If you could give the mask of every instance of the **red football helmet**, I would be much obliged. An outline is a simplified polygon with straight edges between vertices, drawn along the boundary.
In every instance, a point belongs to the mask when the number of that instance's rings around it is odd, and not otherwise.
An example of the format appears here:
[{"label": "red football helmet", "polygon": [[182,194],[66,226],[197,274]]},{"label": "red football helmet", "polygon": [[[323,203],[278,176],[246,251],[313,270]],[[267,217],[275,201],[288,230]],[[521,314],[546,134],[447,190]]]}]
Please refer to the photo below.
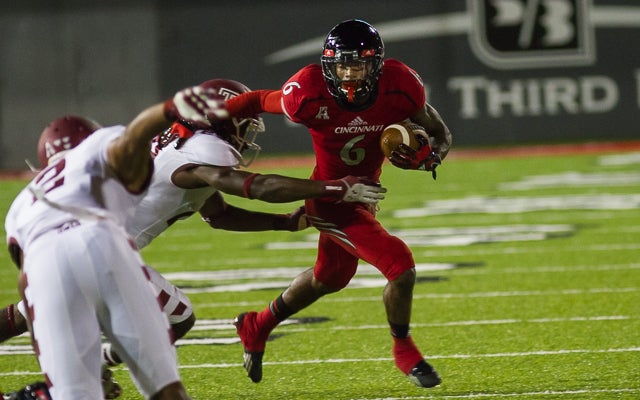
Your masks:
[{"label": "red football helmet", "polygon": [[[258,114],[247,118],[233,118],[212,123],[212,129],[215,133],[228,142],[239,152],[239,163],[243,166],[248,166],[257,156],[261,148],[255,141],[257,134],[265,131],[264,123],[262,119]],[[213,90],[216,94],[212,98],[217,98],[225,101],[231,98],[250,91],[248,87],[241,83],[233,80],[223,79],[214,79],[200,83],[201,88]]]},{"label": "red football helmet", "polygon": [[48,124],[41,134],[38,144],[37,151],[41,168],[44,168],[61,157],[67,151],[75,147],[91,134],[102,127],[95,122],[79,116],[68,115],[57,119]]}]

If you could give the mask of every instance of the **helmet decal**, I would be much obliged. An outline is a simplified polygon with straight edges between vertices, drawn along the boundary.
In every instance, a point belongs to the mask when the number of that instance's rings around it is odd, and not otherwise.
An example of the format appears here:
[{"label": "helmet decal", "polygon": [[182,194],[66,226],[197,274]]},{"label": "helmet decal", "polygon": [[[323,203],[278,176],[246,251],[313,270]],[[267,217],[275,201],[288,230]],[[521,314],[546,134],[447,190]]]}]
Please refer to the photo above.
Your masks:
[{"label": "helmet decal", "polygon": [[95,131],[102,127],[94,121],[83,117],[72,115],[68,115],[56,119],[47,125],[41,134],[37,148],[37,153],[41,168],[45,167],[63,156],[69,150],[74,148]]},{"label": "helmet decal", "polygon": [[[237,156],[240,165],[247,166],[256,158],[261,148],[255,141],[256,137],[258,133],[264,132],[264,123],[261,117],[257,114],[246,118],[232,118],[228,120],[224,120],[213,124],[211,130],[218,136],[232,145],[238,153]],[[200,86],[205,89],[212,90],[217,94],[213,96],[225,101],[231,98],[250,91],[248,87],[237,81],[225,79],[214,79],[201,83]]]}]

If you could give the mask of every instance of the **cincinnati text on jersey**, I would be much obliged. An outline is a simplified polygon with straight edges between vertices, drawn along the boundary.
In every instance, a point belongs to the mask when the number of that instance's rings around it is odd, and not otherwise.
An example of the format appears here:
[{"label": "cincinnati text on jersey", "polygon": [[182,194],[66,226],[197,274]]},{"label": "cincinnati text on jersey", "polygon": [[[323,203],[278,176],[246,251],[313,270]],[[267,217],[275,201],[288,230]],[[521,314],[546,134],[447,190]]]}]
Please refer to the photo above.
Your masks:
[{"label": "cincinnati text on jersey", "polygon": [[334,131],[335,134],[354,134],[361,133],[380,132],[384,130],[384,125],[364,125],[360,126],[346,126],[336,127]]}]

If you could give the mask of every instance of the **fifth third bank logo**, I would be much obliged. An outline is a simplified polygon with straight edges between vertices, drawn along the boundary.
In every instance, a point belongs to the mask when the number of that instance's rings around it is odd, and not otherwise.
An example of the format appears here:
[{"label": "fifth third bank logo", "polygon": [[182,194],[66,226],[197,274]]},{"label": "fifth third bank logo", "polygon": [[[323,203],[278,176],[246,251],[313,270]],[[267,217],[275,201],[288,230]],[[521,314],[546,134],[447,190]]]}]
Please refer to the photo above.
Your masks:
[{"label": "fifth third bank logo", "polygon": [[470,40],[474,51],[481,61],[492,67],[501,69],[550,67],[584,65],[594,63],[595,53],[593,41],[593,31],[589,19],[591,0],[467,0],[468,7],[471,11],[474,26],[470,34]]}]

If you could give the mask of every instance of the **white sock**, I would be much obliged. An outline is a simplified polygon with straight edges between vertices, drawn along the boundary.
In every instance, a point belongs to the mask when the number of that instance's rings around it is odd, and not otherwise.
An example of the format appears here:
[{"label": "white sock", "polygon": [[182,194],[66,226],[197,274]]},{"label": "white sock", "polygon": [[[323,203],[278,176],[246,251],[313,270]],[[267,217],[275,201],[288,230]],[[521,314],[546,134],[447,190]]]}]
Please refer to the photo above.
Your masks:
[{"label": "white sock", "polygon": [[119,358],[116,354],[112,352],[112,347],[111,343],[102,343],[102,361],[103,365],[110,366],[115,366],[121,364],[121,360]]}]

